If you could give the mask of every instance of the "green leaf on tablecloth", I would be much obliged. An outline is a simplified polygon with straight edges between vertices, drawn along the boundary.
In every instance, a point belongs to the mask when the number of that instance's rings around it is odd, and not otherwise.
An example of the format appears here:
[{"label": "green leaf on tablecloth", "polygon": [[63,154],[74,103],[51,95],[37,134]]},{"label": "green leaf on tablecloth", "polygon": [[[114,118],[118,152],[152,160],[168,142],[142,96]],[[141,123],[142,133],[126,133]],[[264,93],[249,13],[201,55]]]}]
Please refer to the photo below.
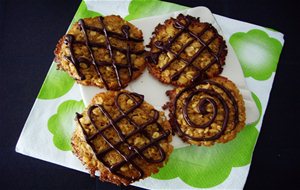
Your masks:
[{"label": "green leaf on tablecloth", "polygon": [[252,126],[256,126],[260,120],[262,113],[262,107],[261,103],[259,99],[255,93],[251,92],[252,97],[254,101],[255,102],[257,107],[259,111],[259,118],[254,122],[248,125]]},{"label": "green leaf on tablecloth", "polygon": [[70,151],[71,149],[71,139],[72,133],[74,130],[75,125],[74,124],[75,113],[77,112],[81,112],[84,108],[84,106],[83,101],[68,100],[59,105],[59,106],[57,110],[57,113],[51,116],[48,121],[48,129],[53,135],[53,142],[56,147],[61,150],[66,151]]},{"label": "green leaf on tablecloth", "polygon": [[68,92],[72,87],[74,83],[74,80],[67,74],[65,72],[59,71],[56,68],[56,64],[57,63],[53,62],[48,73],[44,82],[38,95],[38,99],[54,99],[62,96]]},{"label": "green leaf on tablecloth", "polygon": [[230,38],[230,42],[233,47],[236,54],[241,64],[244,73],[246,77],[251,77],[257,80],[267,80],[276,70],[282,48],[282,44],[275,38],[269,37],[267,33],[261,30],[257,29],[253,29],[246,33],[240,32],[234,33]]},{"label": "green leaf on tablecloth", "polygon": [[[255,127],[259,120],[259,119],[252,124],[246,125],[244,129],[239,133],[235,139],[225,144],[217,144],[211,147],[202,147],[192,146],[176,149],[174,151],[171,155],[168,162],[164,167],[160,169],[159,173],[151,177],[163,180],[173,179],[177,177],[190,186],[200,188],[207,188],[215,186],[223,182],[229,175],[233,167],[239,167],[244,166],[250,163],[253,151],[258,135],[258,131]],[[253,97],[261,115],[262,111],[260,102],[256,95],[252,92],[252,97]]]},{"label": "green leaf on tablecloth", "polygon": [[88,9],[86,4],[84,0],[82,0],[82,1],[72,21],[72,24],[82,18],[86,18],[99,16],[103,15],[101,13],[89,10]]},{"label": "green leaf on tablecloth", "polygon": [[131,20],[139,18],[147,17],[151,16],[155,16],[163,14],[166,14],[170,12],[182,10],[189,8],[189,7],[184,6],[171,3],[169,3],[157,0],[132,0],[130,3],[129,8],[128,6],[129,15],[124,18],[127,20]]}]

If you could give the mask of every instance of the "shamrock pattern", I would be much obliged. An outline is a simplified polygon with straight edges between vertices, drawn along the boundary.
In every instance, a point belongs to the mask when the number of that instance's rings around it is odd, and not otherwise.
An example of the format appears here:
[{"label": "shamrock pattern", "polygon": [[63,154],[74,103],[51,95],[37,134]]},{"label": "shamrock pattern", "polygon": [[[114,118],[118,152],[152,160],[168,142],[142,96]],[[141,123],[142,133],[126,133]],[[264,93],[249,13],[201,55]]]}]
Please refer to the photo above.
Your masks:
[{"label": "shamrock pattern", "polygon": [[84,109],[84,105],[82,100],[80,101],[72,100],[68,100],[59,105],[59,106],[57,110],[57,113],[51,116],[48,121],[48,129],[53,135],[53,142],[56,147],[61,150],[66,151],[70,151],[71,149],[71,139],[72,133],[74,130],[75,125],[74,120],[75,116],[75,112],[80,112]]},{"label": "shamrock pattern", "polygon": [[229,41],[233,48],[241,64],[245,77],[251,77],[257,80],[267,80],[276,70],[277,65],[282,48],[282,44],[275,38],[269,37],[267,33],[261,30],[257,29],[253,29],[246,33],[240,32],[235,33],[231,36]]}]

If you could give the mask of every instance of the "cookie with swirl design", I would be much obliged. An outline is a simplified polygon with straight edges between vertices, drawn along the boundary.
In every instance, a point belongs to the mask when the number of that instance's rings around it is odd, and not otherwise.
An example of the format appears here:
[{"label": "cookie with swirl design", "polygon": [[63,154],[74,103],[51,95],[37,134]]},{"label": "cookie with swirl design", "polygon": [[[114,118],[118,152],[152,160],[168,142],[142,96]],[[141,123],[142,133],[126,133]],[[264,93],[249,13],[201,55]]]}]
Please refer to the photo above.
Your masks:
[{"label": "cookie with swirl design", "polygon": [[73,153],[78,157],[91,173],[91,175],[95,175],[96,170],[100,173],[100,180],[114,183],[118,185],[122,184],[127,185],[133,182],[147,177],[154,173],[157,173],[159,168],[163,166],[167,161],[173,149],[170,143],[172,139],[170,125],[163,112],[156,111],[151,105],[144,101],[143,95],[122,90],[120,91],[110,91],[96,95],[84,111],[76,116],[77,127],[73,135],[72,140]]},{"label": "cookie with swirl design", "polygon": [[55,61],[58,62],[58,69],[65,71],[79,83],[83,85],[89,85],[96,86],[110,90],[119,90],[127,86],[129,82],[141,75],[146,65],[144,57],[143,32],[132,24],[124,20],[119,16],[112,15],[110,16],[89,18],[81,19],[70,28],[66,35],[63,36],[58,43],[55,50]]},{"label": "cookie with swirl design", "polygon": [[192,144],[209,146],[215,143],[225,143],[235,138],[236,134],[245,126],[245,120],[246,116],[243,98],[235,84],[231,81],[224,77],[216,77],[209,79],[207,79],[197,84],[183,88],[177,88],[166,93],[170,97],[170,101],[167,105],[170,111],[170,122],[174,131],[186,142]]},{"label": "cookie with swirl design", "polygon": [[148,45],[151,49],[150,54],[147,58],[148,68],[151,74],[160,80],[161,82],[178,86],[187,86],[193,82],[216,76],[222,72],[225,62],[225,58],[227,54],[227,47],[223,38],[210,23],[202,22],[197,18],[187,15],[180,14],[175,18],[171,18],[165,21],[163,25],[159,24],[155,29],[149,45]]}]

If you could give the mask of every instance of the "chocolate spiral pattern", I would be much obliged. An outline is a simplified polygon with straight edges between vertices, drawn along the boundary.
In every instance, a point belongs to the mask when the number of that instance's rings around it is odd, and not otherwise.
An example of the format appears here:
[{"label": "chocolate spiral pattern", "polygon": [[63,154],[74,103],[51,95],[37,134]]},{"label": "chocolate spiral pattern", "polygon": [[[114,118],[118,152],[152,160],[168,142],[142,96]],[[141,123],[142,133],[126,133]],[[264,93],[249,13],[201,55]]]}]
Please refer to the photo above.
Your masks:
[{"label": "chocolate spiral pattern", "polygon": [[[89,67],[92,65],[95,69],[98,76],[102,81],[104,85],[107,90],[111,89],[103,75],[98,67],[112,67],[118,86],[115,90],[119,90],[125,87],[120,78],[119,69],[126,69],[130,80],[132,79],[133,71],[139,70],[132,65],[131,54],[137,54],[135,55],[143,54],[145,50],[139,51],[134,51],[130,49],[129,41],[138,42],[143,42],[143,39],[132,38],[129,33],[130,27],[127,25],[123,25],[121,28],[122,34],[110,31],[107,30],[103,20],[105,18],[100,16],[98,20],[102,28],[98,28],[91,26],[86,25],[83,19],[80,19],[78,22],[80,29],[84,36],[84,41],[75,40],[75,37],[71,34],[67,34],[65,37],[65,44],[67,44],[70,50],[70,56],[64,57],[71,62],[75,68],[80,80],[84,80],[85,78],[83,74],[80,70],[80,63],[85,63]],[[92,48],[96,48],[104,48],[108,50],[111,62],[97,61]],[[83,57],[76,57],[74,53],[74,44],[78,44],[83,45],[87,47],[90,59],[87,59]],[[105,43],[91,42],[88,36],[87,31],[93,31],[98,33],[104,35],[105,39]],[[127,41],[127,48],[125,49],[113,46],[110,41],[110,38],[115,38],[121,40]],[[118,51],[124,53],[126,57],[126,64],[121,64],[116,62],[115,57],[115,51]]]},{"label": "chocolate spiral pattern", "polygon": [[[219,138],[223,135],[229,124],[229,114],[232,110],[234,112],[233,119],[234,126],[231,130],[235,129],[239,121],[239,110],[237,102],[235,98],[229,89],[219,83],[212,80],[207,79],[196,85],[190,86],[183,89],[177,94],[173,100],[172,104],[171,113],[171,122],[173,125],[174,131],[178,133],[179,136],[192,140],[197,141],[211,141],[215,140]],[[178,114],[182,114],[185,121],[189,127],[194,128],[200,128],[204,129],[210,127],[216,120],[218,114],[221,114],[221,107],[223,111],[223,119],[221,129],[215,134],[210,136],[204,137],[194,137],[185,133],[181,128],[178,122]],[[209,120],[206,122],[201,124],[197,124],[192,121],[188,112],[188,108],[190,107],[194,97],[198,96],[199,94],[201,99],[198,100],[196,108],[198,113],[204,116],[208,116]],[[182,108],[178,108],[178,101],[182,99],[183,103]],[[206,109],[209,104],[212,108],[212,113],[209,113]],[[211,85],[208,89],[201,87],[201,85]],[[187,93],[186,97],[182,96]],[[215,88],[219,88],[218,92]],[[233,106],[229,106],[230,103]]]},{"label": "chocolate spiral pattern", "polygon": [[[82,115],[77,113],[76,119],[83,131],[86,140],[93,150],[98,160],[103,163],[110,172],[128,180],[132,182],[144,177],[144,171],[135,163],[134,159],[138,156],[149,163],[159,163],[164,161],[166,157],[166,153],[160,145],[159,142],[164,139],[167,139],[171,132],[164,130],[162,126],[158,122],[159,112],[155,110],[152,110],[153,114],[153,117],[149,116],[150,117],[147,122],[139,125],[131,118],[130,118],[129,114],[132,113],[143,104],[144,100],[144,96],[139,94],[135,93],[120,92],[115,98],[114,103],[120,114],[118,117],[114,118],[108,112],[102,105],[98,104],[93,105],[88,109],[87,113],[92,125],[96,129],[96,133],[92,135],[88,136],[80,121]],[[144,145],[141,147],[137,147],[129,143],[128,140],[131,137],[138,134],[141,134],[149,140],[149,143]],[[93,110],[98,109],[107,118],[109,122],[106,126],[102,127],[96,125],[93,114]],[[104,160],[105,155],[112,151],[116,151],[124,159],[118,163],[112,165]],[[120,168],[127,164],[131,164],[136,171],[138,172],[138,176],[134,178],[126,176],[121,173]],[[134,126],[135,129],[133,131],[126,135],[123,134],[118,124],[122,119],[128,120],[130,124]],[[109,147],[99,152],[96,150],[92,140],[99,136],[101,136],[105,140]],[[123,110],[119,103],[119,99],[122,94],[134,102],[134,105],[127,110]],[[152,124],[156,124],[161,134],[159,137],[154,139],[146,130],[147,127]],[[144,152],[151,147],[155,147],[158,151],[160,156],[157,160],[147,157]],[[113,129],[117,134],[119,138],[119,142],[114,143],[106,136],[104,132],[109,129]],[[119,148],[125,145],[130,150],[130,154],[126,154]]]}]

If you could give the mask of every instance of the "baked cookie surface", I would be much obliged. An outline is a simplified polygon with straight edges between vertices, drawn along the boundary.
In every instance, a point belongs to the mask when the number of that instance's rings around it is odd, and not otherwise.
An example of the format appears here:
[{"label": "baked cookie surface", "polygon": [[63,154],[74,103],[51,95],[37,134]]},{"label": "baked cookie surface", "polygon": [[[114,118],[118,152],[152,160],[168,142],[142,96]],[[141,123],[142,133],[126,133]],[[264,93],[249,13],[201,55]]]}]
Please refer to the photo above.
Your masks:
[{"label": "baked cookie surface", "polygon": [[199,84],[183,88],[176,88],[173,90],[166,92],[170,99],[170,101],[167,105],[170,111],[170,122],[173,129],[183,141],[192,144],[209,146],[214,144],[215,142],[220,143],[225,143],[235,138],[236,134],[245,126],[245,120],[246,116],[244,102],[243,98],[234,83],[224,77],[216,77],[202,81]]},{"label": "baked cookie surface", "polygon": [[127,86],[129,82],[141,75],[145,67],[143,36],[142,31],[140,30],[130,23],[124,20],[119,16],[112,15],[110,16],[89,18],[81,19],[72,26],[65,36],[62,37],[58,43],[54,52],[55,54],[55,61],[58,62],[58,69],[65,71],[79,83],[83,85],[90,85],[111,90],[119,90]]},{"label": "baked cookie surface", "polygon": [[189,15],[185,16],[183,14],[179,14],[175,20],[175,18],[171,18],[165,21],[162,25],[160,24],[156,27],[149,45],[150,49],[150,56],[147,57],[148,67],[150,73],[164,83],[171,84],[178,86],[185,86],[190,84],[193,82],[216,76],[222,72],[222,67],[225,63],[225,58],[227,54],[227,47],[223,37],[219,35],[217,31],[210,23],[200,22],[199,18],[196,18]]},{"label": "baked cookie surface", "polygon": [[159,168],[165,164],[173,148],[170,144],[172,139],[171,134],[171,127],[163,112],[156,111],[151,105],[144,101],[144,96],[123,90],[121,91],[110,91],[98,94],[94,97],[90,105],[80,114],[76,116],[77,126],[72,138],[73,153],[81,160],[93,176],[97,170],[100,174],[100,180],[114,183],[118,185],[122,184],[127,185],[133,182],[147,177],[154,173],[157,173]]}]

